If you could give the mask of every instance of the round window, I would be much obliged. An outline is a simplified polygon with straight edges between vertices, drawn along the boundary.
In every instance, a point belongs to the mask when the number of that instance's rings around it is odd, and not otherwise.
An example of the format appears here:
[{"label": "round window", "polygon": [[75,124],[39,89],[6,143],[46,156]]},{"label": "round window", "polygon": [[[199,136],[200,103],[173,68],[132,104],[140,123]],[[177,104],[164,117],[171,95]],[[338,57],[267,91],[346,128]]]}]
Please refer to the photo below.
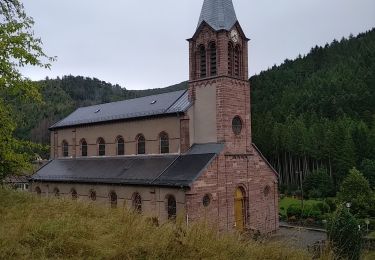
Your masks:
[{"label": "round window", "polygon": [[211,200],[211,196],[208,194],[206,194],[203,198],[203,203],[204,207],[208,207],[210,204]]},{"label": "round window", "polygon": [[232,123],[232,128],[235,135],[239,135],[241,133],[243,125],[242,126],[242,121],[240,117],[238,116],[237,116],[233,118]]}]

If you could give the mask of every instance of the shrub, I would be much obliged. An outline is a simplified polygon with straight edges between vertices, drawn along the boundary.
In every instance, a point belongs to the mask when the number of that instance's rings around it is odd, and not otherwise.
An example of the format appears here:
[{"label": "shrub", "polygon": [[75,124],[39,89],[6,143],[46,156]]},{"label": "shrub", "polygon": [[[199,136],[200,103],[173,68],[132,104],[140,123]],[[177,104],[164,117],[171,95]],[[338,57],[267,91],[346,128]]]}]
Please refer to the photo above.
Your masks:
[{"label": "shrub", "polygon": [[304,188],[309,197],[314,198],[322,198],[335,195],[334,194],[334,186],[333,182],[326,169],[322,169],[315,171],[308,175],[305,180],[304,183]]},{"label": "shrub", "polygon": [[327,226],[328,235],[328,239],[335,254],[337,258],[341,259],[342,258],[352,259],[355,260],[360,259],[361,247],[362,239],[362,235],[358,227],[359,223],[355,218],[349,211],[349,210],[342,206],[340,206],[333,215],[329,222]]},{"label": "shrub", "polygon": [[315,209],[321,212],[321,214],[323,214],[331,212],[330,206],[325,202],[319,202],[315,204],[314,203],[314,207],[313,205],[314,209]]},{"label": "shrub", "polygon": [[344,180],[340,188],[340,193],[339,191],[338,197],[341,203],[345,203],[349,202],[352,204],[351,211],[361,217],[365,217],[369,216],[374,209],[372,204],[374,201],[374,196],[372,191],[369,185],[369,183],[364,177],[362,173],[357,170],[358,169],[353,168],[348,175]]},{"label": "shrub", "polygon": [[335,211],[337,207],[338,201],[336,198],[327,198],[324,200],[325,202],[329,207],[331,212],[334,212]]},{"label": "shrub", "polygon": [[369,181],[370,186],[374,191],[375,189],[375,160],[372,160],[366,159],[362,162],[361,167],[361,169],[365,178]]},{"label": "shrub", "polygon": [[287,214],[288,218],[290,218],[294,216],[295,217],[297,218],[295,219],[300,219],[302,215],[302,210],[300,206],[299,205],[295,205],[294,204],[290,205],[287,209]]},{"label": "shrub", "polygon": [[322,192],[320,190],[316,189],[311,189],[313,190],[308,191],[308,197],[311,198],[321,198],[322,196]]}]

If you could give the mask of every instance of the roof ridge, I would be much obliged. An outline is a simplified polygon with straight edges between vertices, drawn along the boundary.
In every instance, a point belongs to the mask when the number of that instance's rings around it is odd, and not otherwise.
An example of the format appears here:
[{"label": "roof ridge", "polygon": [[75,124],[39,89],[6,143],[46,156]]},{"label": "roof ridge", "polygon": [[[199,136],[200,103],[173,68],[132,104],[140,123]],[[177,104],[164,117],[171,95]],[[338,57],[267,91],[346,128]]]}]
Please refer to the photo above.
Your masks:
[{"label": "roof ridge", "polygon": [[166,112],[178,102],[185,94],[188,90],[186,90],[171,104],[166,110],[165,108],[164,113]]},{"label": "roof ridge", "polygon": [[174,93],[182,91],[187,91],[185,90],[176,90],[178,91],[173,91],[167,92],[151,95],[144,96],[135,98],[127,99],[125,99],[117,101],[110,102],[97,104],[95,105],[79,107],[74,111],[76,111],[83,108],[87,108],[99,106],[104,105],[110,104],[114,104],[124,102],[132,101],[146,98],[155,97],[168,94]]}]

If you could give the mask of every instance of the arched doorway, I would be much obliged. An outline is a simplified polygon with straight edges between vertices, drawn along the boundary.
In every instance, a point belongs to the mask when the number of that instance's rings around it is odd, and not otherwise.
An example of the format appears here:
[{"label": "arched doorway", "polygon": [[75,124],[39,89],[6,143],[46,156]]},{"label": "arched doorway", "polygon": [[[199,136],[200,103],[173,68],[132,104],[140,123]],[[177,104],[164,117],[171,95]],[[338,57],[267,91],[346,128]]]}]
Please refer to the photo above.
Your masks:
[{"label": "arched doorway", "polygon": [[235,192],[235,201],[234,205],[235,217],[235,226],[238,231],[243,231],[246,223],[246,198],[244,189],[240,187],[238,187]]}]

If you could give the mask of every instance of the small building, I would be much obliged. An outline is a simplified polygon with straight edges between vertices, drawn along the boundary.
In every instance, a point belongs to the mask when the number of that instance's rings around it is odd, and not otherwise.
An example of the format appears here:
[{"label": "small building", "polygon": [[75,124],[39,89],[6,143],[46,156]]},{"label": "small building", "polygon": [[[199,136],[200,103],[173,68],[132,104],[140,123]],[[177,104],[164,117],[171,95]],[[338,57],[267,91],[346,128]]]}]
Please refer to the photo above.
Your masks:
[{"label": "small building", "polygon": [[39,195],[61,197],[106,203],[113,207],[126,207],[164,222],[182,214],[188,222],[206,220],[222,231],[250,230],[268,233],[278,230],[278,175],[252,142],[250,102],[250,88],[248,78],[248,40],[239,23],[231,0],[205,0],[196,31],[189,41],[190,72],[188,90],[174,92],[94,106],[80,108],[64,119],[51,126],[51,161],[32,176],[30,191]]},{"label": "small building", "polygon": [[28,191],[29,187],[29,176],[21,175],[13,175],[6,177],[3,181],[3,185],[4,185],[12,189],[19,191]]}]

